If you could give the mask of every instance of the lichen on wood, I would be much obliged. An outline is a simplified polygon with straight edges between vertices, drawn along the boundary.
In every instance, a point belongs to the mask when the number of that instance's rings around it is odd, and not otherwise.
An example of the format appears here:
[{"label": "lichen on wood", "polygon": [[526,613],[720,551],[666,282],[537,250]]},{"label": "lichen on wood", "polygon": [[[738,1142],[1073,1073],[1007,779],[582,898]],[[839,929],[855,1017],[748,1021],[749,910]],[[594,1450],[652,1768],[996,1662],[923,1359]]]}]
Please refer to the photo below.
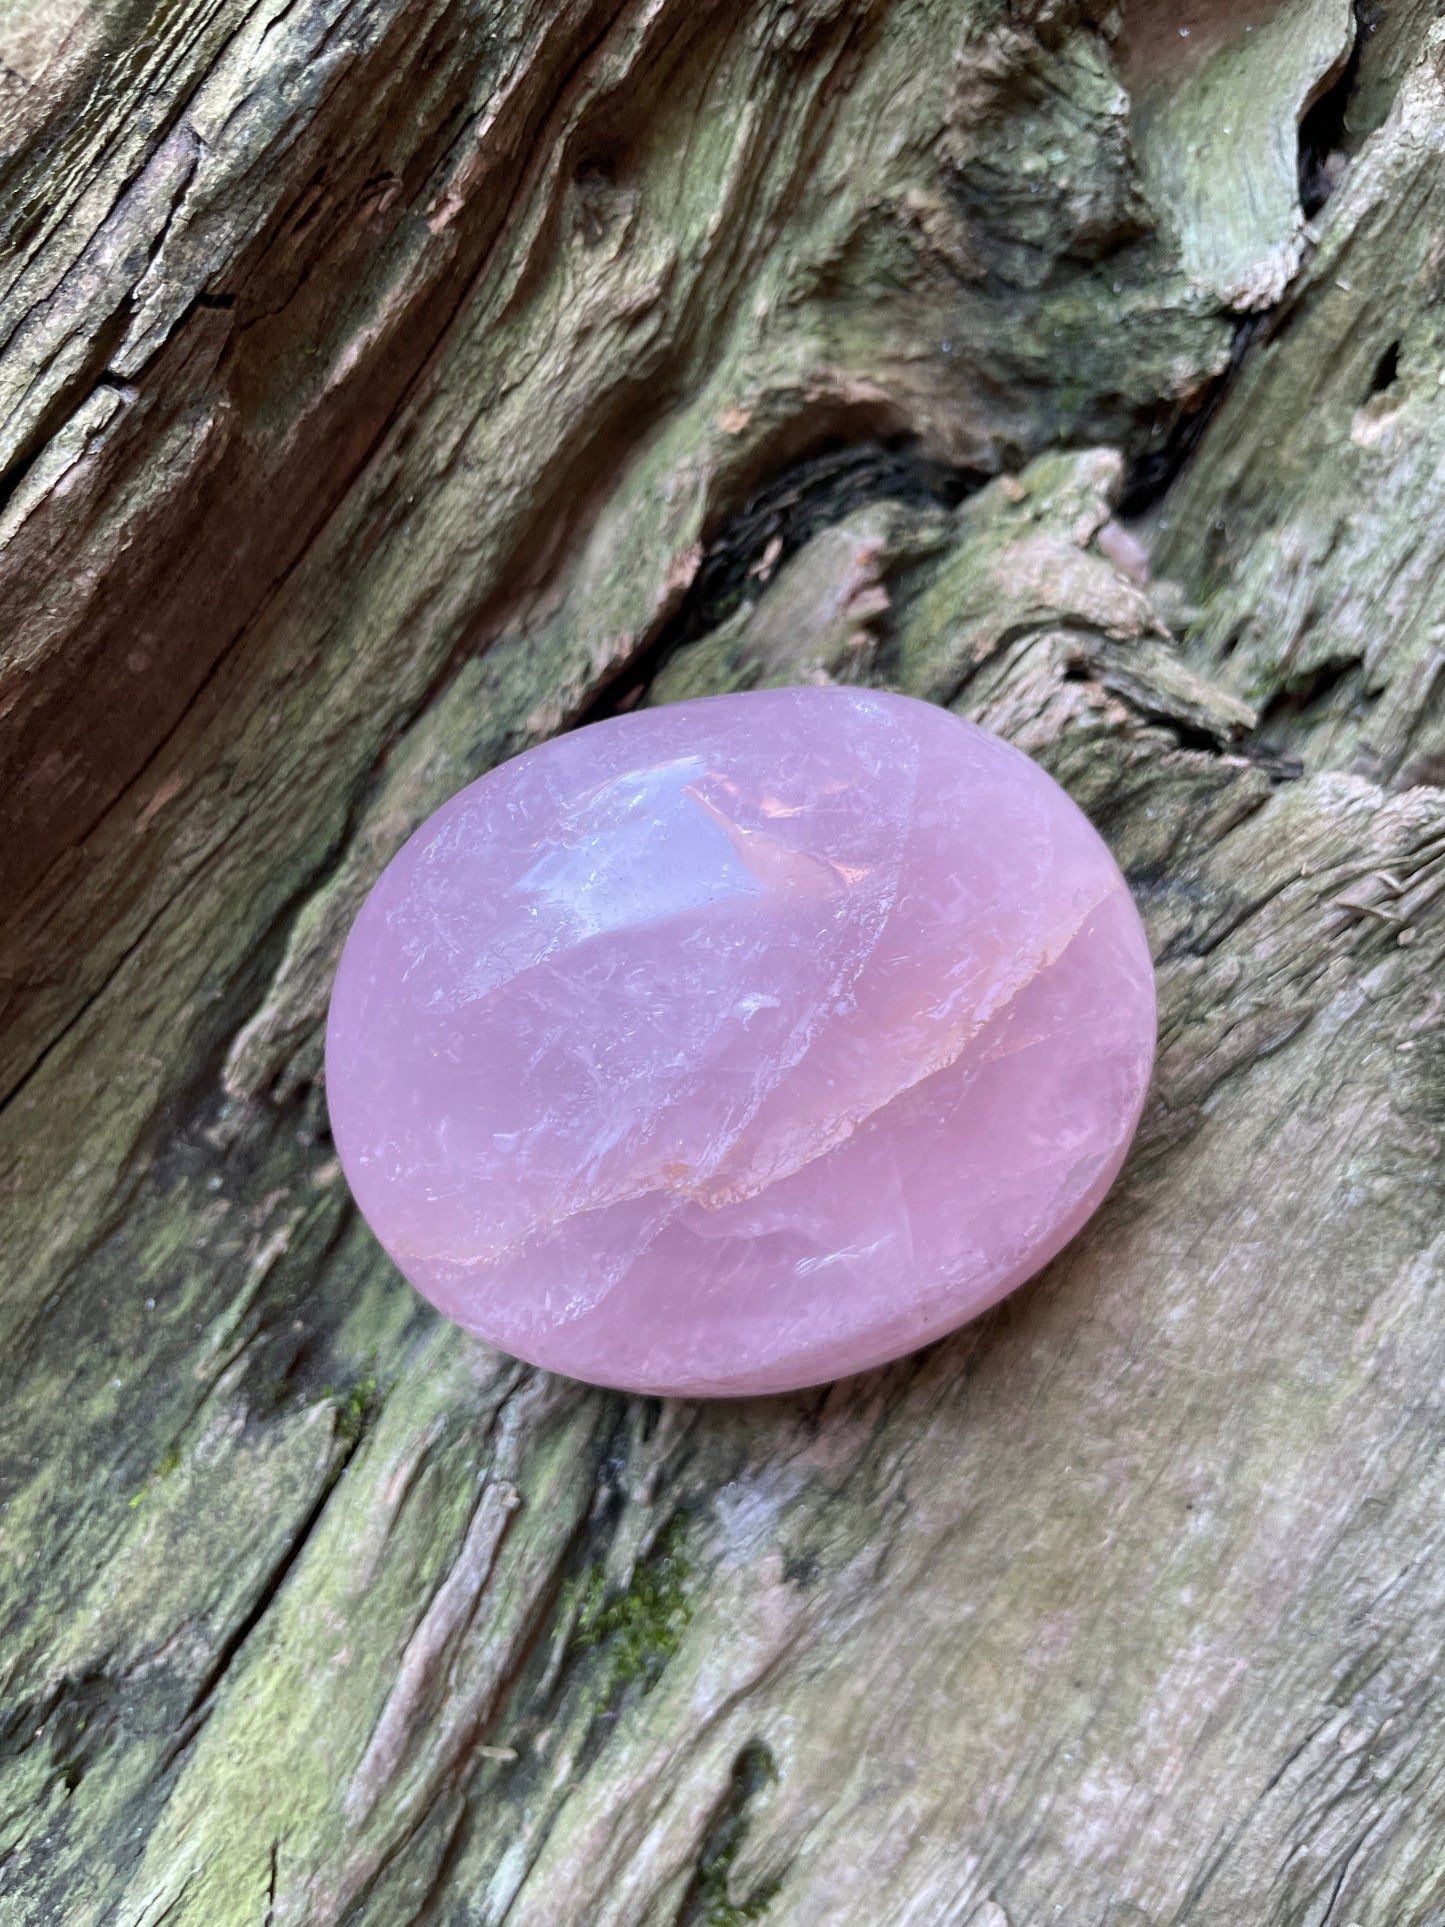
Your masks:
[{"label": "lichen on wood", "polygon": [[[1445,945],[1445,674],[1438,592],[1442,34],[1426,4],[908,0],[553,0],[18,3],[0,19],[0,855],[4,1406],[0,1419],[0,1922],[134,1927],[690,1927],[764,1919],[774,1927],[1434,1927],[1445,1915],[1445,1757],[1430,1709],[1441,1656],[1441,952]],[[1111,840],[1145,913],[1160,972],[1160,1069],[1136,1152],[1103,1214],[1041,1279],[954,1340],[867,1377],[789,1399],[661,1407],[551,1379],[485,1350],[426,1311],[357,1222],[327,1135],[319,1043],[331,970],[350,917],[390,854],[444,796],[532,741],[635,703],[821,677],[906,689],[995,727],[1054,771]]]}]

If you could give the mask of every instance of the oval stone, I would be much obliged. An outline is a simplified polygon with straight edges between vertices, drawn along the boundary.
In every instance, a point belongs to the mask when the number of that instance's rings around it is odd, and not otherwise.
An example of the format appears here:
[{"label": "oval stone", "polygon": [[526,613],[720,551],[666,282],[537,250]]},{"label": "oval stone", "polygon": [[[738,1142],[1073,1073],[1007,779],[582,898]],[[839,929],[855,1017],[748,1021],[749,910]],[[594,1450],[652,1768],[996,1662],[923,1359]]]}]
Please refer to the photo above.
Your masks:
[{"label": "oval stone", "polygon": [[330,1010],[326,1079],[336,1145],[360,1210],[403,1273],[451,1319],[520,1358],[596,1383],[659,1394],[717,1395],[793,1389],[885,1362],[945,1333],[1025,1281],[1077,1232],[1111,1186],[1135,1129],[1151,1069],[1156,1017],[1149,949],[1123,878],[1099,836],[1057,784],[1024,754],[947,711],[909,698],[846,687],[805,687],[708,698],[604,721],[536,747],[460,792],[414,835],[377,882],[346,943]]}]

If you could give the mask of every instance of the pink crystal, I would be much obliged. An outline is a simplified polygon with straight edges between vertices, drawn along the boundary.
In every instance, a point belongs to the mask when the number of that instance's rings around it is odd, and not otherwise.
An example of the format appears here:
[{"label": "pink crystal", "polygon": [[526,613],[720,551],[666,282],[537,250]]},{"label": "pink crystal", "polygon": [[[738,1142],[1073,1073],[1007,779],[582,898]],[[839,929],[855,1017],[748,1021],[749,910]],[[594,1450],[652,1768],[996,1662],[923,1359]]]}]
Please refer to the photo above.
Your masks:
[{"label": "pink crystal", "polygon": [[359,1207],[402,1272],[450,1318],[521,1358],[593,1382],[655,1393],[710,1395],[787,1390],[885,1362],[951,1330],[1026,1280],[1077,1232],[1109,1189],[1135,1129],[1151,1067],[1155,1018],[1150,955],[1124,880],[1096,832],[1054,781],[1020,752],[941,708],[893,695],[837,686],[714,697],[611,719],[537,747],[470,786],[434,815],[390,864],[358,916],[339,969],[327,1036],[327,1081],[335,1140]]}]

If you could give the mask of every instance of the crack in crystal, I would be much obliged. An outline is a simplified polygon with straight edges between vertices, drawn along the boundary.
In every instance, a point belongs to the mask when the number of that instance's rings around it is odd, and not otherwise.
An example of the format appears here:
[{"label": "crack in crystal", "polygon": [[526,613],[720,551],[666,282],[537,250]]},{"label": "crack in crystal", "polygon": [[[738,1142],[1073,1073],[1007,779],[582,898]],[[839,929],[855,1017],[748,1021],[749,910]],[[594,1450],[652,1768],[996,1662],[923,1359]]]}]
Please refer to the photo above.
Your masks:
[{"label": "crack in crystal", "polygon": [[[637,1244],[617,1257],[597,1290],[555,1323],[569,1322],[598,1305],[690,1203],[711,1214],[756,1198],[844,1145],[863,1125],[928,1080],[955,1067],[972,1044],[1003,1025],[1025,992],[1047,972],[1059,966],[1113,891],[1109,885],[1083,907],[1056,948],[1045,945],[1044,954],[1010,987],[1008,995],[982,1018],[955,1032],[911,1075],[857,1116],[840,1118],[825,1139],[804,1155],[746,1189],[738,1187],[711,1203],[693,1173],[689,1184],[653,1171],[616,1196],[596,1197],[533,1223],[517,1237],[482,1254],[457,1255],[430,1250],[413,1254],[394,1244],[391,1253],[404,1270],[407,1257],[444,1265],[474,1277],[524,1254],[587,1213],[656,1198],[662,1210]],[[880,926],[867,955],[871,955],[884,931]],[[766,1095],[782,1087],[781,1078]]]}]

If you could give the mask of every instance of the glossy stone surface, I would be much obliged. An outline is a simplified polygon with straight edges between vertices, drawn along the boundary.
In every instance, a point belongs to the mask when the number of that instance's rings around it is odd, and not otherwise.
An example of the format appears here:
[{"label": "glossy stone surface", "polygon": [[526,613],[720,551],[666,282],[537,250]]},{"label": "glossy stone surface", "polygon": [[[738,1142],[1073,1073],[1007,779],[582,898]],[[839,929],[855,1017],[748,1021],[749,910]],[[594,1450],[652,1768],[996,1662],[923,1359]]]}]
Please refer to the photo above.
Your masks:
[{"label": "glossy stone surface", "polygon": [[935,706],[861,689],[815,686],[711,698],[609,720],[539,746],[466,789],[432,817],[389,865],[357,919],[339,969],[327,1037],[327,1085],[337,1148],[361,1210],[402,1271],[448,1316],[519,1357],[595,1382],[662,1394],[749,1394],[812,1384],[899,1356],[970,1318],[1030,1276],[1079,1229],[1111,1185],[1134,1131],[1151,1068],[1155,1023],[1152,971],[1142,929],[1121,875],[1097,834],[1054,781],[1014,748]]}]

